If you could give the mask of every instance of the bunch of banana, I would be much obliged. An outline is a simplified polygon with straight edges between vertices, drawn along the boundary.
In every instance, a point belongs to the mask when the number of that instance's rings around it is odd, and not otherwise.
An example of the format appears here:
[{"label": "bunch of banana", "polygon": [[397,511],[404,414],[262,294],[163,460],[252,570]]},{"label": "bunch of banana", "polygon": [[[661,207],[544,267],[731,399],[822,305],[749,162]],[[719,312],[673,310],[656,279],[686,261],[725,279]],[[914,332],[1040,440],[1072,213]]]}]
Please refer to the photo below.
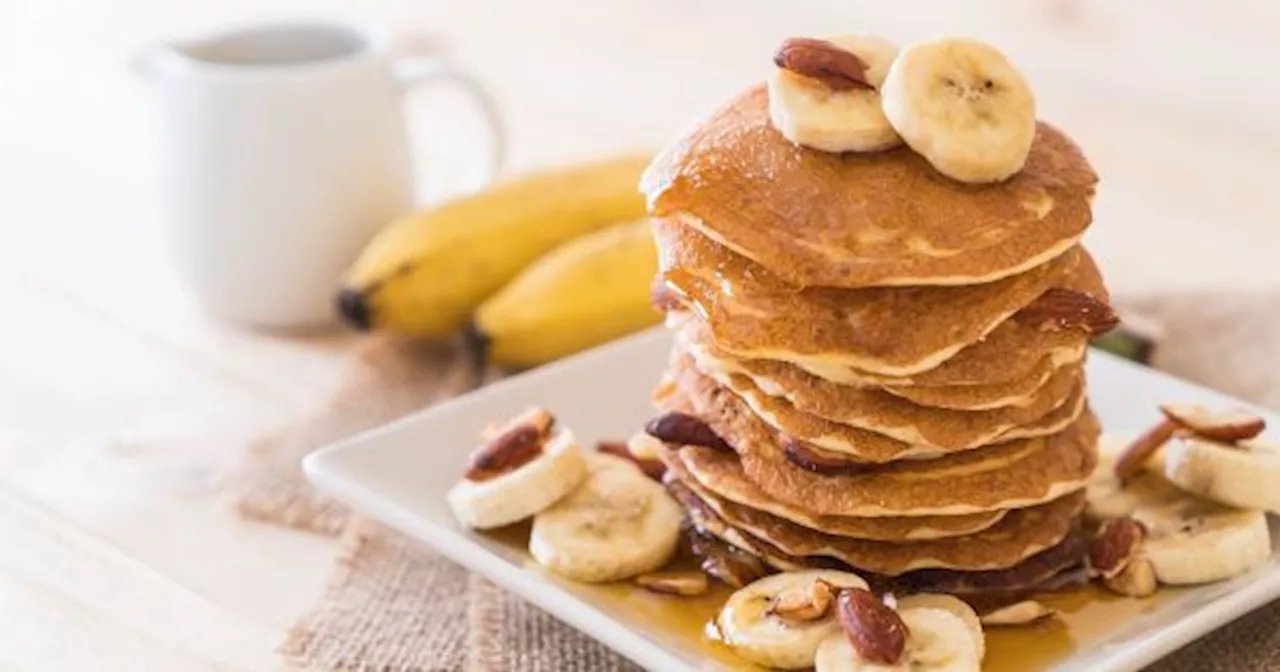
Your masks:
[{"label": "bunch of banana", "polygon": [[656,269],[656,253],[644,223],[618,225],[644,216],[645,205],[635,186],[650,157],[637,155],[536,173],[500,183],[485,191],[395,220],[372,241],[345,276],[336,300],[340,314],[354,327],[428,338],[446,336],[475,321],[476,341],[487,345],[492,363],[504,366],[533,366],[651,325],[660,319],[647,305],[648,288]]}]

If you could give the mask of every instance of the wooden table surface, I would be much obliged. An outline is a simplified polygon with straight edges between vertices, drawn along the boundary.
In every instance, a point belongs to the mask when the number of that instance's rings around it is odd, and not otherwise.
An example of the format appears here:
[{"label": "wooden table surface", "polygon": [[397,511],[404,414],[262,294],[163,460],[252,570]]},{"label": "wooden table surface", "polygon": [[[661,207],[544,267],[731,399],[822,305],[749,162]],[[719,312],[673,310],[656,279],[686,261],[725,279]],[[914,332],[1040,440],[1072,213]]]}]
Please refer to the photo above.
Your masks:
[{"label": "wooden table surface", "polygon": [[[214,485],[255,434],[290,419],[332,383],[350,337],[340,332],[289,337],[240,331],[205,319],[176,285],[161,248],[148,163],[153,149],[148,92],[123,67],[132,50],[151,38],[266,17],[317,15],[382,20],[403,31],[430,34],[496,92],[511,126],[513,170],[664,142],[690,120],[763,73],[775,42],[789,34],[876,32],[904,40],[948,33],[976,34],[1005,47],[1035,83],[1043,115],[1073,132],[1105,179],[1090,240],[1118,293],[1185,287],[1280,287],[1280,190],[1273,185],[1280,163],[1280,88],[1273,85],[1280,53],[1273,33],[1280,10],[1266,2],[1012,0],[849,3],[749,0],[497,0],[336,2],[147,0],[0,0],[0,301],[5,321],[0,348],[0,670],[260,670],[280,667],[272,651],[288,624],[316,600],[335,553],[326,539],[237,521]],[[462,100],[422,96],[409,104],[428,198],[459,189],[476,163],[476,126]]]}]

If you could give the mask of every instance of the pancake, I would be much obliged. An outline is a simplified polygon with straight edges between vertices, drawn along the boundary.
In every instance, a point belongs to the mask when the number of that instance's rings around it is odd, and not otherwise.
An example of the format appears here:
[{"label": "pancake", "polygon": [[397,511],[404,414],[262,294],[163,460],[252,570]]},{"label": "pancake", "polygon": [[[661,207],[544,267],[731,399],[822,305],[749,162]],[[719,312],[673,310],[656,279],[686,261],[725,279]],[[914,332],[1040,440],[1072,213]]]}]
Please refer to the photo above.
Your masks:
[{"label": "pancake", "polygon": [[1005,516],[1006,511],[1001,510],[954,516],[883,517],[871,518],[815,515],[799,508],[784,504],[770,497],[744,476],[740,467],[723,471],[714,483],[703,484],[694,477],[674,451],[667,449],[660,455],[670,475],[705,502],[729,502],[771,514],[777,518],[814,531],[850,538],[884,541],[909,541],[937,539],[975,534],[993,526]]},{"label": "pancake", "polygon": [[751,413],[717,401],[733,398],[733,394],[720,389],[715,398],[694,399],[677,388],[663,400],[664,408],[696,415],[731,446],[737,453],[683,445],[677,454],[693,477],[710,488],[728,473],[738,468],[765,493],[782,503],[820,515],[868,517],[892,516],[955,515],[1032,506],[1083,488],[1097,461],[1098,424],[1088,410],[1064,431],[1050,436],[1017,440],[926,461],[907,460],[889,463],[863,473],[831,476],[816,474],[793,465],[785,456],[778,435]]},{"label": "pancake", "polygon": [[780,404],[789,404],[796,412],[830,422],[875,432],[914,445],[936,447],[941,450],[958,450],[985,444],[1013,428],[1032,424],[1062,405],[1082,387],[1082,372],[1078,367],[1060,367],[1026,404],[971,411],[921,406],[877,388],[862,388],[832,383],[782,363],[760,360],[744,365],[714,355],[710,349],[683,339],[676,347],[689,353],[697,369],[738,393],[778,429],[800,435],[789,426],[792,413],[776,410]]},{"label": "pancake", "polygon": [[1076,246],[1048,262],[1017,275],[986,284],[954,287],[894,287],[857,289],[799,288],[784,283],[768,270],[711,241],[694,230],[670,220],[653,219],[663,281],[707,323],[717,346],[739,357],[828,366],[842,366],[883,375],[907,376],[937,367],[966,346],[976,342],[1049,289],[1071,286],[1070,278],[1086,253]]},{"label": "pancake", "polygon": [[1010,511],[996,525],[972,535],[924,541],[880,541],[850,538],[817,532],[752,508],[702,495],[691,488],[691,492],[720,516],[729,525],[755,539],[763,540],[790,556],[803,557],[818,556],[838,559],[859,570],[895,577],[917,569],[942,568],[975,571],[1007,568],[1060,542],[1072,529],[1084,503],[1084,493],[1079,491],[1037,506]]},{"label": "pancake", "polygon": [[926,592],[937,592],[958,595],[1004,594],[1032,590],[1053,580],[1064,572],[1081,564],[1088,551],[1088,541],[1075,529],[1059,543],[1009,568],[983,571],[965,571],[946,569],[920,569],[895,577],[887,577],[866,572],[859,572],[842,561],[824,557],[791,556],[763,540],[755,538],[729,525],[712,510],[678,484],[668,484],[669,490],[686,508],[695,527],[701,532],[717,538],[760,559],[766,564],[781,571],[794,571],[822,568],[857,572],[879,592],[893,592],[898,595]]},{"label": "pancake", "polygon": [[[1023,407],[1031,405],[1048,380],[1059,368],[1051,358],[1046,357],[1025,376],[1008,382],[984,384],[930,386],[909,385],[903,386],[851,383],[834,383],[788,363],[771,360],[747,359],[738,358],[718,348],[714,343],[704,322],[684,312],[676,312],[670,318],[667,324],[677,332],[677,341],[702,364],[723,373],[734,373],[748,376],[757,387],[774,396],[788,397],[792,394],[810,394],[815,388],[848,387],[879,391],[920,406],[957,410],[987,410],[1012,406]],[[1064,395],[1071,390],[1063,388]]]},{"label": "pancake", "polygon": [[798,147],[781,136],[769,122],[767,91],[758,85],[741,94],[660,155],[642,177],[641,190],[648,196],[650,215],[665,217],[679,214],[685,222],[797,286],[855,287],[978,284],[1022,273],[1066,251],[1082,236],[1092,219],[1090,204],[1098,178],[1074,142],[1054,128],[1041,122],[1023,170],[1004,182],[981,185],[964,184],[939,174],[922,157],[906,147],[881,152],[836,154]]},{"label": "pancake", "polygon": [[972,449],[1009,439],[1048,435],[1060,431],[1078,418],[1085,407],[1083,376],[1079,372],[1071,394],[1061,406],[1030,424],[985,433],[970,431],[967,443],[957,442],[953,436],[942,435],[946,445],[937,442],[913,443],[875,431],[830,421],[801,412],[786,400],[764,394],[746,376],[731,374],[713,377],[702,373],[689,357],[676,350],[673,355],[667,379],[700,407],[718,415],[731,417],[750,416],[767,429],[833,453],[849,456],[849,460],[874,464],[902,460],[921,460]]}]

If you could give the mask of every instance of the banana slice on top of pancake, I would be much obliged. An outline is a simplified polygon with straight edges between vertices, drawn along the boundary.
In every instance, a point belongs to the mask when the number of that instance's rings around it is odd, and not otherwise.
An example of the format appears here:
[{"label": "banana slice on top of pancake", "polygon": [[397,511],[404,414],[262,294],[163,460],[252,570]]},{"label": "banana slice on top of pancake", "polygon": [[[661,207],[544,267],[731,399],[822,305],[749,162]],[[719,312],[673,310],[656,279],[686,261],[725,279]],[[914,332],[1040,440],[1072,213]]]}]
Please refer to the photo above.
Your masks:
[{"label": "banana slice on top of pancake", "polygon": [[683,510],[662,486],[645,475],[632,461],[602,453],[586,453],[588,473],[584,481],[568,495],[534,517],[529,544],[530,553],[536,561],[555,573],[574,580],[593,583],[621,580],[655,570],[666,564],[676,552]]},{"label": "banana slice on top of pancake", "polygon": [[904,141],[940,172],[964,183],[1000,182],[1019,172],[1026,162],[1036,135],[1036,103],[1027,81],[1000,51],[982,42],[959,37],[914,44],[903,49],[889,69],[880,92],[886,117]]},{"label": "banana slice on top of pancake", "polygon": [[775,128],[791,142],[827,152],[874,152],[898,146],[903,143],[882,110],[878,89],[898,51],[897,45],[879,38],[861,35],[841,35],[823,39],[793,38],[786,40],[774,55],[775,69],[768,81],[770,119]]}]

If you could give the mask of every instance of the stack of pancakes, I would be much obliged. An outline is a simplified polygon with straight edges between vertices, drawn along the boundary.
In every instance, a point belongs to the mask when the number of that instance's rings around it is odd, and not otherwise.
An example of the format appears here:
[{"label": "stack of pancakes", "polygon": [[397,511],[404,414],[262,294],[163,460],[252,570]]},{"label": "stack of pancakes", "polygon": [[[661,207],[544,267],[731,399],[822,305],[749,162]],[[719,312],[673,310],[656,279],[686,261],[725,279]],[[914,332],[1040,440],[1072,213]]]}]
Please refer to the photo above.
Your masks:
[{"label": "stack of pancakes", "polygon": [[776,568],[845,567],[911,589],[970,593],[1033,587],[1080,563],[1086,545],[1078,533],[1085,481],[1095,466],[1098,426],[1086,403],[1083,363],[1088,340],[1110,317],[1102,277],[1079,241],[1089,223],[1096,176],[1076,146],[1064,134],[1042,123],[1024,170],[1001,184],[969,185],[950,180],[907,148],[868,154],[832,154],[792,145],[770,125],[764,88],[744,92],[658,158],[644,178],[659,250],[661,274],[654,294],[677,338],[668,370],[654,398],[669,420],[691,416],[720,438],[700,441],[697,433],[652,432],[663,440],[668,484],[699,529],[757,555]]}]

